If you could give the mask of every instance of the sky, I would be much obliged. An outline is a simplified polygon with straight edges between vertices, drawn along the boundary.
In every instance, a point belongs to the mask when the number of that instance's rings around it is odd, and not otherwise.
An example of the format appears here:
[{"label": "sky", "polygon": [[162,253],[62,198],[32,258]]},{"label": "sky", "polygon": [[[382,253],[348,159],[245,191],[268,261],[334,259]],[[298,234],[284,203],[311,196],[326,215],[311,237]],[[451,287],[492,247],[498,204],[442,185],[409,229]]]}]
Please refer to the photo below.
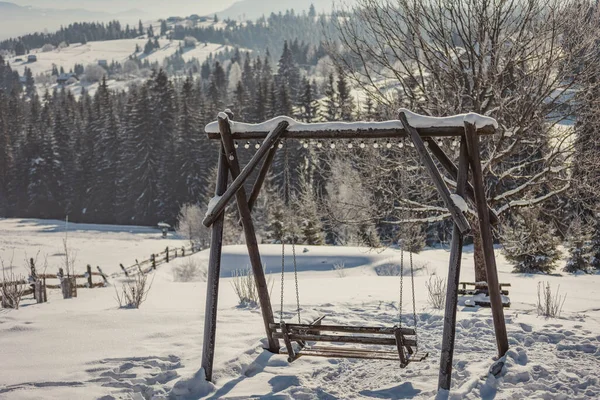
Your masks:
[{"label": "sky", "polygon": [[167,1],[161,0],[63,0],[59,1],[39,0],[5,0],[23,6],[32,6],[38,8],[84,9],[99,12],[118,13],[134,9],[138,9],[143,11],[150,17],[172,15],[207,14],[223,10],[235,2],[235,0],[171,0]]}]

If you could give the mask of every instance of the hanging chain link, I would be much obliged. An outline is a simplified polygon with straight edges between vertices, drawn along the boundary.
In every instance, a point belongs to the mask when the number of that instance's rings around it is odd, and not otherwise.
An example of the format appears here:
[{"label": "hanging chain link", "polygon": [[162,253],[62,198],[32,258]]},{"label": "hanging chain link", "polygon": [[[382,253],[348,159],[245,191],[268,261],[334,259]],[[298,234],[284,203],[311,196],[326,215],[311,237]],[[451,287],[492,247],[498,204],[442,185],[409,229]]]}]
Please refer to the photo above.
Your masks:
[{"label": "hanging chain link", "polygon": [[[291,202],[291,184],[289,159],[288,144],[286,139],[284,142],[284,200],[289,205]],[[301,323],[299,288],[297,271],[296,248],[295,244],[296,238],[295,232],[292,229],[291,236],[292,253],[293,261],[296,297],[296,309],[298,322]],[[281,286],[281,294],[280,317],[282,323],[283,321],[284,288],[285,258],[285,249],[286,233],[284,224],[282,224],[281,232],[282,254]],[[289,212],[289,224],[290,228],[292,224],[292,216]]]},{"label": "hanging chain link", "polygon": [[413,261],[413,253],[409,251],[410,257],[410,264],[411,276],[412,294],[413,316],[414,327],[415,333],[416,349],[418,352],[418,348],[419,340],[418,342],[417,321],[416,305],[415,292],[414,272]]}]

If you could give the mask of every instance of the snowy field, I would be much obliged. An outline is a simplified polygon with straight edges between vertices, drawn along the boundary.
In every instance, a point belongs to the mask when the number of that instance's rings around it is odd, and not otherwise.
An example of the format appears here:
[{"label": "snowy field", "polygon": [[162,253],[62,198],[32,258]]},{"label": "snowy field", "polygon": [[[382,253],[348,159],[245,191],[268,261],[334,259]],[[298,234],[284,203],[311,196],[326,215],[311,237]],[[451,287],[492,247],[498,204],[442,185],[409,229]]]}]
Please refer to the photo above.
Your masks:
[{"label": "snowy field", "polygon": [[[122,63],[135,53],[136,44],[142,49],[147,42],[147,38],[127,39],[89,42],[84,45],[80,43],[74,43],[67,47],[43,53],[39,48],[30,52],[37,56],[38,62],[27,63],[27,56],[11,57],[9,61],[12,68],[18,71],[20,75],[24,75],[24,68],[27,67],[31,69],[34,76],[44,73],[51,73],[53,64],[60,68],[62,66],[67,71],[73,68],[75,64],[81,64],[85,67],[89,64],[96,64],[100,60],[106,60],[109,64],[113,61]],[[160,63],[166,58],[174,54],[179,45],[180,41],[170,41],[166,39],[159,39],[160,48],[144,58],[143,52],[138,54],[139,59],[146,59],[151,63],[156,61]],[[214,53],[225,49],[224,45],[208,43],[206,46],[200,42],[197,47],[184,53],[183,58],[187,61],[194,57],[203,62],[211,52]],[[23,59],[17,62],[16,59]]]},{"label": "snowy field", "polygon": [[[431,274],[447,275],[448,249],[428,249],[414,257],[417,270],[415,285],[421,349],[430,352],[430,358],[402,370],[392,361],[302,358],[289,365],[285,357],[262,351],[265,335],[259,310],[239,307],[231,285],[230,272],[249,265],[244,246],[228,246],[223,249],[223,266],[217,332],[214,385],[199,380],[206,282],[174,282],[173,267],[192,259],[204,267],[209,259],[206,251],[158,267],[148,299],[139,310],[118,310],[113,287],[80,291],[77,299],[63,300],[57,290],[50,291],[48,303],[37,305],[27,298],[20,310],[0,310],[0,399],[78,399],[225,398],[330,399],[435,398],[442,331],[442,312],[429,308],[425,283]],[[531,276],[510,273],[512,267],[498,254],[500,282],[510,282],[511,309],[505,309],[510,347],[504,368],[498,379],[487,373],[496,353],[490,309],[464,307],[464,297],[459,308],[451,399],[591,399],[600,397],[600,275]],[[307,322],[323,314],[329,323],[393,326],[397,321],[398,276],[391,276],[400,260],[399,250],[376,251],[353,247],[298,247],[298,261],[302,319]],[[160,239],[160,232],[146,228],[70,224],[69,241],[78,251],[78,260],[91,260],[111,272],[118,272],[118,263],[163,250],[167,243],[181,243],[174,239]],[[0,255],[5,259],[11,254],[40,253],[60,252],[65,225],[58,221],[22,220],[0,220]],[[535,313],[538,281],[548,281],[567,295],[561,319],[544,319]],[[261,245],[260,250],[273,287],[271,296],[277,320],[280,294],[281,247],[277,245]],[[295,302],[293,273],[286,273],[285,318],[292,321]],[[462,280],[472,281],[472,248],[464,248]],[[410,282],[405,276],[405,323],[410,324]],[[344,263],[344,274],[333,270],[333,265]],[[119,279],[113,278],[110,283],[119,287]]]}]

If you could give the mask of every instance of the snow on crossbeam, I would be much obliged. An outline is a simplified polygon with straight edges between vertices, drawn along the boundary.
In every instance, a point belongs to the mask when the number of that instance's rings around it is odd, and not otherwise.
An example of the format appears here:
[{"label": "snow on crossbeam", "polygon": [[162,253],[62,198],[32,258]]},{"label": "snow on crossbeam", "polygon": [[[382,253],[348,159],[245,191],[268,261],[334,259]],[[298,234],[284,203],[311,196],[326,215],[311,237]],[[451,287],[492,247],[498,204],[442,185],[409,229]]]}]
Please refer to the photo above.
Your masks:
[{"label": "snow on crossbeam", "polygon": [[[285,116],[280,116],[259,124],[251,124],[234,121],[229,121],[233,139],[262,139],[282,121],[289,122],[289,127],[282,137],[300,139],[335,139],[370,138],[375,139],[401,137],[407,137],[400,120],[393,120],[381,122],[340,122],[304,123]],[[432,117],[416,114],[405,109],[401,109],[406,115],[410,124],[416,128],[420,135],[430,137],[461,136],[464,132],[464,123],[468,122],[476,126],[478,134],[493,134],[498,125],[495,119],[473,113],[444,117]],[[204,129],[210,139],[220,139],[218,121],[209,123]],[[219,118],[225,119],[226,114],[220,113]]]}]

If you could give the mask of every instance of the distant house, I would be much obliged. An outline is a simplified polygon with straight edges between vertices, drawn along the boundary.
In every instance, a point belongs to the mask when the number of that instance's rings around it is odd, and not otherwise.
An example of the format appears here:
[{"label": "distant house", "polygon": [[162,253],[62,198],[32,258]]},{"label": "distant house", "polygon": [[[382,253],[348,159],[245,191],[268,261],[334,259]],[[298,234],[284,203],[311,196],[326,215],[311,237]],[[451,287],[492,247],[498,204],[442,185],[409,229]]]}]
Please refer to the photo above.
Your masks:
[{"label": "distant house", "polygon": [[183,21],[184,19],[181,17],[172,16],[172,17],[167,18],[166,22],[167,21],[169,23],[175,23]]},{"label": "distant house", "polygon": [[75,74],[71,73],[63,73],[58,76],[56,82],[60,85],[64,85],[68,84],[69,80],[73,79],[74,80],[78,80],[77,76]]},{"label": "distant house", "polygon": [[35,55],[30,55],[32,54],[28,55],[27,60],[27,61],[31,63],[36,62],[37,62],[37,56]]},{"label": "distant house", "polygon": [[98,65],[103,67],[107,67],[108,65],[108,64],[107,60],[98,60]]}]

